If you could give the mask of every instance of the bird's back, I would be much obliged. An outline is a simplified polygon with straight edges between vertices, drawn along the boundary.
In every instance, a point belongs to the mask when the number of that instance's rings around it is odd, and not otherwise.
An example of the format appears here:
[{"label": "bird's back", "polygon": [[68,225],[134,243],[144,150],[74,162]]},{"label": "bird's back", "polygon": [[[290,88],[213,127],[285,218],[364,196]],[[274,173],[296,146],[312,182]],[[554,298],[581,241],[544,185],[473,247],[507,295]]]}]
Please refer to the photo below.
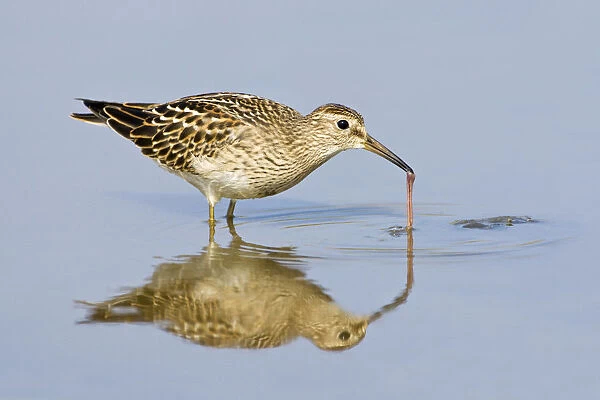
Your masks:
[{"label": "bird's back", "polygon": [[289,107],[271,100],[251,95],[238,93],[213,93],[186,97],[166,103],[119,103],[82,99],[84,104],[92,113],[73,113],[72,117],[83,122],[107,125],[122,136],[130,140],[138,146],[145,155],[155,160],[162,166],[176,172],[199,173],[193,162],[200,158],[211,160],[217,157],[220,150],[241,139],[243,135],[250,136],[247,140],[255,140],[251,136],[258,134],[268,135],[283,124],[302,117],[300,113]]}]

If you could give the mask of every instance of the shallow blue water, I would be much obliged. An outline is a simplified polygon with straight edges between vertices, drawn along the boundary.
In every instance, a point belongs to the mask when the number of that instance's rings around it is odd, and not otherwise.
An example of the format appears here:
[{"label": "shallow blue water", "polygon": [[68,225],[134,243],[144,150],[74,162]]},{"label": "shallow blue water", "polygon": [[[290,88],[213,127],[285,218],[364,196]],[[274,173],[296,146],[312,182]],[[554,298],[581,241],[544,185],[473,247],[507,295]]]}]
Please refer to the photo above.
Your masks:
[{"label": "shallow blue water", "polygon": [[[107,1],[76,6],[58,2],[26,10],[21,2],[8,5],[1,17],[3,108],[0,228],[0,355],[0,398],[262,398],[417,398],[421,399],[594,398],[600,391],[597,363],[600,352],[600,270],[597,265],[600,186],[595,183],[600,169],[598,119],[600,57],[593,50],[600,35],[596,4],[498,2],[479,5],[308,3],[293,8],[261,2],[244,5],[184,3],[135,5]],[[415,228],[411,238],[400,229],[406,222],[404,173],[364,150],[340,154],[295,187],[276,197],[237,203],[236,237],[221,216],[210,243],[205,199],[196,190],[144,159],[136,148],[107,129],[79,124],[66,115],[82,110],[73,97],[156,102],[214,90],[247,91],[283,102],[305,113],[330,100],[350,105],[362,112],[369,132],[415,168]],[[269,349],[216,348],[177,336],[164,315],[147,312],[145,322],[83,324],[91,309],[75,301],[101,302],[150,284],[166,264],[192,272],[196,298],[204,299],[215,284],[247,282],[248,270],[280,278],[293,288],[312,288],[351,315],[373,317],[360,343],[344,352],[325,352],[304,336]],[[530,216],[535,222],[490,225],[486,218]],[[220,264],[241,255],[244,261],[229,269]],[[452,221],[474,220],[469,229]],[[178,287],[168,274],[164,288]],[[218,216],[225,215],[226,202],[217,206]]]}]

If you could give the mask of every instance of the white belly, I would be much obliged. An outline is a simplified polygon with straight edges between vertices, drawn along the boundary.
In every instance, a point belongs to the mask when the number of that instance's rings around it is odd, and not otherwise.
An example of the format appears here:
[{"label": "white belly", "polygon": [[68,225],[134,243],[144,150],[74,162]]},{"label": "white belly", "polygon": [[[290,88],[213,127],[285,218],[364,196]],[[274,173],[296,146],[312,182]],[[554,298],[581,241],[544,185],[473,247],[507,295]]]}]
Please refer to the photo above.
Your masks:
[{"label": "white belly", "polygon": [[202,192],[212,204],[216,204],[221,198],[238,199],[247,199],[257,197],[254,189],[249,186],[247,177],[242,172],[217,171],[214,171],[198,175],[187,173],[179,173],[183,178]]},{"label": "white belly", "polygon": [[169,172],[177,174],[202,192],[211,204],[215,204],[223,198],[227,198],[236,200],[243,199],[261,198],[279,193],[296,184],[312,171],[312,169],[305,170],[300,174],[290,165],[281,165],[276,176],[268,169],[273,167],[266,163],[267,167],[261,164],[261,158],[252,159],[248,158],[242,162],[230,161],[234,155],[224,154],[218,159],[209,159],[200,157],[195,160],[192,166],[197,173],[192,173],[180,171],[174,171],[166,168]]}]

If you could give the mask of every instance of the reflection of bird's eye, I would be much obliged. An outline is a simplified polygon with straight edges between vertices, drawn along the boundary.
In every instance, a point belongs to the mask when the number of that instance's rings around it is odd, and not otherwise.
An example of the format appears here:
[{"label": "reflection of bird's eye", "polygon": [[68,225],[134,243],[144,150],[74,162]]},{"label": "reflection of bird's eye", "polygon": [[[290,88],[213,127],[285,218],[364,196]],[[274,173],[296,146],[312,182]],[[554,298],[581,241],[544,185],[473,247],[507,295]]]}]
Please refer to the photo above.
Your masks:
[{"label": "reflection of bird's eye", "polygon": [[343,331],[339,333],[338,338],[343,341],[347,341],[350,337],[350,333],[347,331]]},{"label": "reflection of bird's eye", "polygon": [[338,128],[343,129],[347,129],[349,126],[349,124],[347,120],[342,120],[344,119],[340,120],[337,123]]}]

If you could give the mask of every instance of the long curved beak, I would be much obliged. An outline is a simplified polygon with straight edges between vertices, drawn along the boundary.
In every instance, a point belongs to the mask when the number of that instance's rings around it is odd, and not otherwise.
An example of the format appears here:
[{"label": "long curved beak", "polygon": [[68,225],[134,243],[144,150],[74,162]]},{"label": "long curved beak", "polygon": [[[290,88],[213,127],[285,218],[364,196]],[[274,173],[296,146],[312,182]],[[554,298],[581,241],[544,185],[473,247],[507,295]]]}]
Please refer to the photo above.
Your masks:
[{"label": "long curved beak", "polygon": [[413,169],[395,154],[390,150],[371,136],[367,135],[367,138],[365,144],[365,149],[374,153],[382,157],[391,162],[397,166],[401,168],[408,173],[414,174]]}]

